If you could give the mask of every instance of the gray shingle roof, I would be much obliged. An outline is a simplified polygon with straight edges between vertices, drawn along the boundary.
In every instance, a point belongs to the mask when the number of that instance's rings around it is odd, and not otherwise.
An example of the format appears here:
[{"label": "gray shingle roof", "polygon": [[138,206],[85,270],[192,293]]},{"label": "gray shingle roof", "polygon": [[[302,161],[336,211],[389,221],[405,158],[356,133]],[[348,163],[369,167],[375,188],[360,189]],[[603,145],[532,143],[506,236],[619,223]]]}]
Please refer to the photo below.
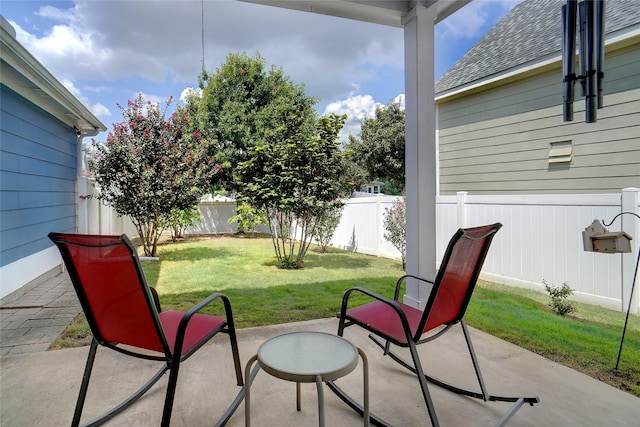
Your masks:
[{"label": "gray shingle roof", "polygon": [[[490,76],[553,54],[559,54],[561,50],[561,7],[565,2],[561,0],[525,0],[514,8],[473,47],[436,82],[436,93],[440,93]],[[640,23],[640,0],[606,0],[605,5],[605,30],[606,34]]]}]

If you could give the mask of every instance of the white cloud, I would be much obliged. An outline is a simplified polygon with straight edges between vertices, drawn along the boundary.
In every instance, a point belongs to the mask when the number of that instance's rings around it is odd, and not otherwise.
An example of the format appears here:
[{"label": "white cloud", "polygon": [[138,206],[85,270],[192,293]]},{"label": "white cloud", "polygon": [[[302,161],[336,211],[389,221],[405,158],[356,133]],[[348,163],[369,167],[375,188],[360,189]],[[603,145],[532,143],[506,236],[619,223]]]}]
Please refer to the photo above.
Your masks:
[{"label": "white cloud", "polygon": [[[371,95],[355,95],[346,99],[330,103],[325,109],[323,114],[328,114],[332,113],[339,114],[347,114],[347,120],[340,134],[340,141],[347,141],[350,134],[356,137],[359,136],[362,119],[375,116],[376,109],[384,107],[384,104],[375,101]],[[394,98],[392,102],[401,104],[404,110],[404,94],[401,94]]]},{"label": "white cloud", "polygon": [[179,99],[182,103],[186,102],[188,97],[193,96],[195,96],[199,98],[202,96],[202,89],[198,88],[188,87],[181,92]]},{"label": "white cloud", "polygon": [[106,117],[111,116],[111,113],[109,109],[102,104],[101,103],[97,103],[90,106],[90,109],[93,114],[99,118],[102,117]]},{"label": "white cloud", "polygon": [[472,39],[483,35],[486,30],[491,27],[512,8],[523,0],[498,0],[488,1],[473,1],[440,23],[439,26],[442,32],[443,39],[453,38],[462,39]]},{"label": "white cloud", "polygon": [[476,36],[484,23],[486,22],[486,17],[483,3],[476,1],[468,4],[463,8],[439,24],[443,29],[443,37],[447,38],[451,37],[456,38],[472,38]]},{"label": "white cloud", "polygon": [[[55,25],[40,38],[20,29],[17,39],[57,76],[73,80],[110,81],[136,76],[158,82],[169,80],[193,85],[202,67],[202,2],[169,0],[160,2],[150,1],[99,1],[79,2],[70,8],[49,6],[39,9],[38,16],[52,20]],[[365,81],[376,77],[373,67],[383,65],[401,68],[403,64],[403,33],[400,29],[284,9],[226,0],[204,2],[205,63],[208,70],[214,70],[222,64],[229,53],[245,51],[251,55],[259,51],[268,62],[280,66],[297,84],[304,83],[309,95],[330,99],[350,94],[352,80]]]},{"label": "white cloud", "polygon": [[73,83],[73,82],[67,79],[63,79],[61,82],[71,93],[89,109],[92,113],[98,117],[103,117],[112,115],[107,107],[100,103],[92,104],[90,100],[85,96],[82,93]]},{"label": "white cloud", "polygon": [[359,135],[361,122],[364,118],[374,116],[376,107],[382,107],[381,103],[375,102],[371,95],[356,95],[343,100],[330,103],[325,109],[324,114],[328,114],[332,113],[339,114],[347,114],[347,120],[343,128],[340,133],[339,139],[343,141],[347,141],[350,134],[357,137]]}]

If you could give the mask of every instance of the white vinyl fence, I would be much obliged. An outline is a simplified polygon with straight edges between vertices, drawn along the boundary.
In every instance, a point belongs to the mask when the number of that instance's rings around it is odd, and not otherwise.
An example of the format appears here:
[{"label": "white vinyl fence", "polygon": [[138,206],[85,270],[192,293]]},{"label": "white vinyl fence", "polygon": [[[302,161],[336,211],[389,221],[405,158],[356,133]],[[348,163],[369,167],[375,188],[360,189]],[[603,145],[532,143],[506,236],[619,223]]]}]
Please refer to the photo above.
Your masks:
[{"label": "white vinyl fence", "polygon": [[[539,290],[543,290],[543,280],[552,285],[561,285],[566,282],[574,291],[575,299],[622,311],[627,310],[640,239],[640,220],[630,215],[622,215],[609,227],[610,231],[622,230],[632,237],[632,253],[612,254],[584,252],[581,232],[596,218],[608,224],[619,212],[640,212],[640,189],[630,187],[617,194],[573,195],[512,195],[476,196],[462,192],[454,196],[437,196],[437,228],[436,241],[438,258],[442,257],[449,239],[458,228],[501,222],[503,226],[494,239],[483,268],[482,277],[495,282]],[[391,207],[395,197],[378,195],[369,197],[359,197],[346,200],[340,223],[334,234],[331,245],[346,250],[378,256],[400,259],[400,254],[384,237],[384,210]],[[103,234],[117,234],[123,232],[135,237],[136,232],[129,220],[120,217],[93,198],[79,201],[79,210],[85,209],[86,216],[79,215],[79,232]],[[205,234],[235,232],[235,223],[228,224],[228,219],[235,215],[235,202],[206,200],[197,207],[202,215],[202,221],[194,227],[187,229],[187,233]],[[640,314],[640,289],[635,289],[631,303],[631,313]],[[269,231],[265,226],[258,231]]]},{"label": "white vinyl fence", "polygon": [[[620,194],[574,195],[475,196],[461,193],[455,196],[437,196],[437,226],[436,243],[439,260],[443,255],[450,238],[458,228],[500,222],[504,225],[495,238],[484,265],[482,277],[495,282],[541,290],[543,280],[552,285],[561,285],[566,282],[574,291],[575,299],[622,311],[627,311],[640,237],[640,220],[630,215],[622,215],[609,227],[610,231],[623,230],[632,237],[632,253],[610,254],[587,252],[583,251],[582,232],[596,218],[608,223],[620,212],[640,213],[640,189],[624,189]],[[399,254],[383,237],[384,231],[382,221],[385,208],[390,207],[394,198],[387,196],[353,198],[346,202],[341,222],[332,241],[333,246],[375,255],[399,258]],[[631,313],[640,314],[640,284],[636,284],[631,307]]]}]

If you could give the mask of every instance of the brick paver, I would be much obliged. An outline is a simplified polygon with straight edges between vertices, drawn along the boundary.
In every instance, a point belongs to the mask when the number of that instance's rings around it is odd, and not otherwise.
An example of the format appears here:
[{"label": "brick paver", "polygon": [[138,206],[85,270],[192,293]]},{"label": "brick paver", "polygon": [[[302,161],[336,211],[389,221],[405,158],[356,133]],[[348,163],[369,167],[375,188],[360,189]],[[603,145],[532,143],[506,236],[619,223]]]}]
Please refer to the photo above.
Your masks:
[{"label": "brick paver", "polygon": [[45,280],[29,289],[20,295],[10,295],[0,300],[0,356],[46,351],[52,343],[81,310],[79,302],[66,272]]}]

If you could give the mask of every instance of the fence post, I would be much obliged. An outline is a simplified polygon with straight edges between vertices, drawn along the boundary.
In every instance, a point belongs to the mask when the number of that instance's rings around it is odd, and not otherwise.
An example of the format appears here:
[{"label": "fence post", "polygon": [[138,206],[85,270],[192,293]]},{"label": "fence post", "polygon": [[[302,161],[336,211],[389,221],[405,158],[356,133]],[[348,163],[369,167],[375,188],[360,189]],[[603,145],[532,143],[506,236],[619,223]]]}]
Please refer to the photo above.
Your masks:
[{"label": "fence post", "polygon": [[76,200],[77,212],[76,216],[77,220],[77,233],[89,233],[90,207],[91,198],[86,197],[92,195],[91,186],[88,179],[83,176],[78,176],[76,180],[77,189],[76,194],[77,199]]},{"label": "fence post", "polygon": [[[639,249],[640,251],[640,219],[632,215],[621,215],[621,230],[625,232],[632,237],[631,244],[632,249],[631,253],[622,253],[622,287],[621,291],[622,311],[625,312],[629,308],[630,298],[630,294],[633,284],[634,275]],[[640,197],[640,188],[631,188],[622,189],[621,206],[621,212],[631,212],[639,215]],[[630,312],[637,315],[640,311],[640,277],[637,277],[636,281],[634,293],[632,297]]]},{"label": "fence post", "polygon": [[456,208],[457,216],[457,228],[465,228],[467,225],[467,209],[466,204],[467,196],[468,192],[464,191],[460,191],[456,193],[457,197],[457,210]]},{"label": "fence post", "polygon": [[382,210],[382,197],[379,193],[375,198],[376,202],[376,210],[375,208],[376,216],[376,239],[377,253],[376,251],[378,257],[382,256],[382,249],[384,232],[382,231],[384,227],[383,215]]}]

